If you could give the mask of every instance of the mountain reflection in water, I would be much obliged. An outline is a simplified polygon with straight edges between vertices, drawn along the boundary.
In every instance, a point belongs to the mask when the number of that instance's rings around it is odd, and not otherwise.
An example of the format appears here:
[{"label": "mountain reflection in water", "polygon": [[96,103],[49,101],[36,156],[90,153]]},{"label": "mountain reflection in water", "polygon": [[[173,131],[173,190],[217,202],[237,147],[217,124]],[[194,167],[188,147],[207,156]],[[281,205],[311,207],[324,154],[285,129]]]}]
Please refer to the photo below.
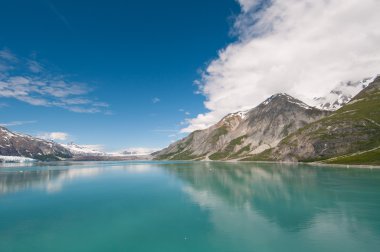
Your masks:
[{"label": "mountain reflection in water", "polygon": [[[186,162],[71,162],[65,163],[48,163],[29,166],[0,166],[0,213],[3,217],[0,222],[0,249],[13,248],[5,251],[23,251],[32,245],[39,249],[34,251],[49,251],[53,248],[59,248],[63,251],[70,251],[79,244],[89,252],[102,248],[106,252],[111,244],[117,244],[113,251],[124,251],[128,250],[151,251],[159,245],[165,251],[269,251],[317,251],[335,251],[339,249],[347,251],[371,251],[380,246],[380,169],[352,169],[299,165],[258,163]],[[98,238],[94,240],[95,233]]]}]

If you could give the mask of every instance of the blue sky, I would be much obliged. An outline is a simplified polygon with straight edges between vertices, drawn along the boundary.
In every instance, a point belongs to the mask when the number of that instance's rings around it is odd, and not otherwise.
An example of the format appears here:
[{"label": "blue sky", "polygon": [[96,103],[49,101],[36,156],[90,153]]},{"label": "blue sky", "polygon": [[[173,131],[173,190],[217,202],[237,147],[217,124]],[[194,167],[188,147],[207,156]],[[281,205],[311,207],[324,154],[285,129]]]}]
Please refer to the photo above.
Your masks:
[{"label": "blue sky", "polygon": [[13,130],[39,136],[46,136],[53,132],[60,132],[68,134],[60,137],[63,142],[72,141],[81,144],[100,144],[105,146],[107,150],[117,150],[129,147],[163,147],[184,134],[178,134],[184,120],[207,111],[203,104],[205,96],[195,93],[199,89],[192,83],[201,77],[199,72],[214,58],[219,50],[235,40],[230,34],[233,19],[240,11],[239,4],[233,0],[160,0],[133,1],[125,0],[90,1],[52,0],[5,0],[1,2],[0,17],[0,102],[1,124]]},{"label": "blue sky", "polygon": [[147,0],[143,1],[121,0],[76,0],[1,0],[0,13],[0,123],[14,130],[42,137],[85,144],[102,145],[109,151],[135,147],[160,148],[192,131],[210,126],[229,113],[253,108],[273,94],[285,92],[309,103],[316,97],[325,96],[340,82],[357,81],[380,74],[380,1],[376,0],[269,0]]}]

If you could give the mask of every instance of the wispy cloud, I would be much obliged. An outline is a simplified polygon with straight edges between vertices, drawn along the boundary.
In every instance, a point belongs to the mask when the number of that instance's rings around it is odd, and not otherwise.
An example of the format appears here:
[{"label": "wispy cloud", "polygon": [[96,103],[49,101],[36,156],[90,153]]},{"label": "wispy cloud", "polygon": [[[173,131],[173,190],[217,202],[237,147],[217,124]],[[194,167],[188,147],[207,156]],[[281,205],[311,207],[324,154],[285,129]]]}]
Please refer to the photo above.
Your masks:
[{"label": "wispy cloud", "polygon": [[132,147],[125,149],[119,152],[126,154],[144,155],[147,155],[159,150],[159,148],[140,147],[139,147]]},{"label": "wispy cloud", "polygon": [[179,109],[178,111],[183,113],[188,116],[188,115],[192,114],[191,113],[183,109]]},{"label": "wispy cloud", "polygon": [[104,152],[105,150],[105,146],[100,144],[93,144],[89,145],[79,145],[87,149],[93,150],[95,151]]},{"label": "wispy cloud", "polygon": [[156,97],[155,96],[152,100],[152,104],[153,102],[155,104],[160,102],[161,101],[160,98]]},{"label": "wispy cloud", "polygon": [[14,55],[13,54],[9,49],[5,48],[6,49],[0,50],[0,59],[6,60],[11,62],[15,62],[17,61],[17,57]]},{"label": "wispy cloud", "polygon": [[45,132],[37,135],[37,137],[43,139],[48,140],[50,140],[57,141],[55,140],[64,141],[69,139],[69,134],[64,132]]},{"label": "wispy cloud", "polygon": [[206,127],[216,122],[228,113],[252,108],[274,93],[285,92],[305,100],[325,94],[341,81],[353,81],[378,74],[380,70],[380,9],[380,1],[374,0],[331,0],[327,1],[311,0],[238,0],[242,8],[241,14],[236,18],[232,33],[238,36],[236,41],[220,51],[218,57],[209,64],[202,75],[201,79],[196,82],[199,86],[199,90],[206,98],[205,107],[210,111],[188,121],[190,125],[182,131],[187,132]]},{"label": "wispy cloud", "polygon": [[46,1],[49,7],[52,12],[65,26],[69,31],[72,31],[72,28],[68,20],[58,9],[51,1],[47,0]]},{"label": "wispy cloud", "polygon": [[14,126],[18,126],[28,124],[32,124],[38,122],[33,120],[31,121],[13,121],[5,123],[0,123],[0,126],[7,127]]},{"label": "wispy cloud", "polygon": [[27,65],[29,69],[32,73],[38,73],[43,72],[44,69],[42,65],[38,62],[34,60],[28,60],[27,63]]},{"label": "wispy cloud", "polygon": [[41,64],[34,59],[30,59],[18,58],[7,49],[0,50],[0,97],[7,98],[12,98],[35,106],[60,107],[73,112],[82,113],[94,113],[105,112],[104,108],[108,107],[107,103],[98,101],[87,97],[92,90],[86,83],[71,81],[67,76],[60,74],[55,74],[50,72]]}]

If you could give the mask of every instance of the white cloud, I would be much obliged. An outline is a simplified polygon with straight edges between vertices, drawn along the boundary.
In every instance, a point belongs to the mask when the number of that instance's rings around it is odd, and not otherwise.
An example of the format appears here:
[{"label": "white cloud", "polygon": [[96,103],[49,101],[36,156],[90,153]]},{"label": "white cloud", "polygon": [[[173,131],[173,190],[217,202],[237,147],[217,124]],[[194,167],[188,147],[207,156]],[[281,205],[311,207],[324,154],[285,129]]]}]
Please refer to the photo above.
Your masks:
[{"label": "white cloud", "polygon": [[240,0],[238,1],[242,9],[242,11],[247,12],[253,8],[254,7],[261,2],[262,2],[264,1],[256,0]]},{"label": "white cloud", "polygon": [[155,96],[152,100],[152,103],[156,104],[157,103],[161,101],[160,98],[156,97]]},{"label": "white cloud", "polygon": [[92,90],[87,84],[69,80],[66,76],[58,74],[54,74],[48,71],[38,62],[34,59],[28,59],[18,58],[12,54],[8,49],[0,50],[0,97],[7,98],[12,98],[35,106],[60,107],[73,112],[82,113],[94,113],[105,112],[102,108],[108,107],[107,103],[97,101],[96,99],[90,99],[87,97]]},{"label": "white cloud", "polygon": [[69,139],[69,134],[64,132],[46,132],[41,134],[40,134],[36,137],[43,139],[50,140],[54,140],[54,141],[58,140],[60,141],[64,141]]},{"label": "white cloud", "polygon": [[143,155],[147,155],[159,150],[158,148],[139,147],[131,147],[121,151],[125,154]]},{"label": "white cloud", "polygon": [[28,124],[32,124],[38,122],[33,120],[31,121],[13,121],[5,123],[0,123],[0,126],[7,127],[14,126],[18,126]]},{"label": "white cloud", "polygon": [[210,111],[188,120],[189,126],[181,131],[186,132],[204,128],[216,122],[228,113],[254,107],[271,95],[278,92],[285,92],[305,100],[324,95],[341,81],[358,80],[380,73],[380,9],[380,0],[274,0],[270,1],[246,0],[238,0],[242,8],[242,12],[236,19],[233,29],[233,33],[238,35],[238,40],[219,52],[218,58],[212,61],[204,71],[201,80],[197,81],[201,93],[206,96],[205,107]]},{"label": "white cloud", "polygon": [[85,148],[88,149],[96,151],[103,152],[105,151],[105,149],[104,145],[98,144],[93,144],[91,145],[80,145],[80,146]]},{"label": "white cloud", "polygon": [[28,60],[27,62],[29,70],[34,73],[39,73],[43,71],[44,69],[40,63],[34,60]]},{"label": "white cloud", "polygon": [[4,50],[0,50],[0,59],[6,60],[8,61],[15,62],[17,61],[17,57],[14,55],[12,53],[9,49],[2,49]]}]

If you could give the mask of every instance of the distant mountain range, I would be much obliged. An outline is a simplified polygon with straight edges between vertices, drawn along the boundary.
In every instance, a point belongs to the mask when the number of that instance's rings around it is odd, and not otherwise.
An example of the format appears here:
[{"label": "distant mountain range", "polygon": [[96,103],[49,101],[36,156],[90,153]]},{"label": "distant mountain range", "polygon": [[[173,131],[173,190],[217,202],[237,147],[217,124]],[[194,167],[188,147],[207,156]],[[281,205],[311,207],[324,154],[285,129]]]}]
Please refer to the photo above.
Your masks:
[{"label": "distant mountain range", "polygon": [[74,143],[62,144],[26,135],[13,132],[3,127],[0,127],[0,162],[19,162],[46,161],[73,160],[89,161],[93,160],[100,161],[141,159],[148,159],[150,158],[149,154],[123,152],[108,153],[97,150],[88,145],[78,145]]},{"label": "distant mountain range", "polygon": [[155,159],[184,160],[234,160],[257,161],[320,161],[332,163],[380,164],[380,77],[369,78],[359,82],[342,84],[333,90],[330,96],[316,99],[320,102],[316,107],[312,107],[295,98],[285,94],[278,94],[274,95],[258,106],[248,111],[235,113],[228,115],[216,124],[204,130],[195,131],[185,138],[154,154]]},{"label": "distant mountain range", "polygon": [[97,150],[88,145],[79,145],[74,143],[71,143],[67,144],[61,144],[61,145],[72,153],[73,156],[107,156],[108,154],[108,153]]}]

